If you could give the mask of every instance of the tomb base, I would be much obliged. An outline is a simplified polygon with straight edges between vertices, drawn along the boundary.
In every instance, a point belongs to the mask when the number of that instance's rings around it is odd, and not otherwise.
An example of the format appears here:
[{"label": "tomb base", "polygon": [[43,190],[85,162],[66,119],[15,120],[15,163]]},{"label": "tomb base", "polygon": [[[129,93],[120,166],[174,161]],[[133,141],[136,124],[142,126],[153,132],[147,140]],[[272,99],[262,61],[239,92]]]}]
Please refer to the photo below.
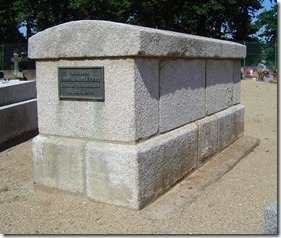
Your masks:
[{"label": "tomb base", "polygon": [[159,134],[147,140],[137,143],[123,143],[96,140],[48,135],[39,135],[33,139],[33,146],[34,182],[41,185],[80,194],[96,201],[136,209],[141,209],[162,194],[178,181],[200,166],[207,160],[227,147],[243,135],[244,125],[244,106],[239,104],[225,110],[163,134]]}]

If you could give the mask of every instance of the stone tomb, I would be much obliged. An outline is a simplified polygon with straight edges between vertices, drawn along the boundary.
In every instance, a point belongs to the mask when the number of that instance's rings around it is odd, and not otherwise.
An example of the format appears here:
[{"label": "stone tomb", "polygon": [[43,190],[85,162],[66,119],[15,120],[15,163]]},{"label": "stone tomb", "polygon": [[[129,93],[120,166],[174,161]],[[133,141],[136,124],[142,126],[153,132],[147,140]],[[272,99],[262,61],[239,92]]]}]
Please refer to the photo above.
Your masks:
[{"label": "stone tomb", "polygon": [[203,162],[223,150],[243,135],[244,125],[244,107],[240,103],[240,60],[246,56],[246,46],[230,42],[212,39],[185,34],[111,22],[86,20],[66,23],[50,28],[29,38],[29,58],[36,60],[39,129],[39,134],[33,141],[34,182],[39,185],[80,194],[97,201],[138,209],[142,208],[154,200],[190,172],[201,166]]},{"label": "stone tomb", "polygon": [[24,140],[29,139],[38,134],[37,104],[36,93],[36,81],[4,80],[0,80],[0,147],[0,151],[1,151],[9,147],[16,141],[20,141]]}]

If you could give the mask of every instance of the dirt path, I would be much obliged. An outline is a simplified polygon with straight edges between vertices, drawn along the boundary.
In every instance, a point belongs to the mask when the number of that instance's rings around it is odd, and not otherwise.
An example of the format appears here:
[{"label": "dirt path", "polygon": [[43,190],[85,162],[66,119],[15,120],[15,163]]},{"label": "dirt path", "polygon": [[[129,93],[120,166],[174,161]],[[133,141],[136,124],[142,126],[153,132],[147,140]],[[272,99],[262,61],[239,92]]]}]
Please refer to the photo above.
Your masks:
[{"label": "dirt path", "polygon": [[160,219],[152,218],[149,214],[149,210],[153,208],[153,204],[139,212],[123,208],[93,202],[68,195],[54,194],[41,191],[34,192],[32,180],[32,158],[30,141],[21,144],[0,153],[0,234],[7,234],[123,234],[233,234],[263,234],[264,208],[277,200],[277,84],[263,83],[247,80],[242,80],[241,98],[242,104],[245,105],[245,135],[254,136],[260,138],[260,143],[258,147],[218,181],[207,187],[204,191],[193,203],[182,207],[172,216]]}]

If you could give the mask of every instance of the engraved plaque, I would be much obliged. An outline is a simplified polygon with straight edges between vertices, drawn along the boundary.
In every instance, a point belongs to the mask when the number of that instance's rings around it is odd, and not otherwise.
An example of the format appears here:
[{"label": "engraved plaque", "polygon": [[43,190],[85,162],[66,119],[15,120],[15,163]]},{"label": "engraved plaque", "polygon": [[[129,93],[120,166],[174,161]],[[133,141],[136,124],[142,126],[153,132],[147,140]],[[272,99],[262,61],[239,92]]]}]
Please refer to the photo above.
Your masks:
[{"label": "engraved plaque", "polygon": [[58,70],[59,94],[59,99],[75,99],[96,100],[104,100],[104,71],[103,67],[59,67]]}]

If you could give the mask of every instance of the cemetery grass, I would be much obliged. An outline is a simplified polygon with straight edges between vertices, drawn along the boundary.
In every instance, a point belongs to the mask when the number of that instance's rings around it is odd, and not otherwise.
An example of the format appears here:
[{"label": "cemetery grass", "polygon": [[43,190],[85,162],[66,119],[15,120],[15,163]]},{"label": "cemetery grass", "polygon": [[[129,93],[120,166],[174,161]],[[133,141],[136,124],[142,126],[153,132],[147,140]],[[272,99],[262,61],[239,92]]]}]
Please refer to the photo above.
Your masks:
[{"label": "cemetery grass", "polygon": [[245,135],[253,136],[260,138],[260,144],[247,156],[238,163],[232,170],[225,174],[222,178],[205,189],[196,200],[191,203],[181,207],[177,204],[171,204],[176,208],[174,213],[166,217],[151,216],[154,207],[153,203],[141,211],[136,211],[114,206],[98,203],[67,194],[56,193],[39,190],[34,191],[32,179],[32,162],[31,141],[27,141],[0,153],[0,234],[7,234],[263,234],[264,228],[264,208],[277,201],[277,84],[257,82],[250,80],[241,80],[241,102],[245,107]]}]

